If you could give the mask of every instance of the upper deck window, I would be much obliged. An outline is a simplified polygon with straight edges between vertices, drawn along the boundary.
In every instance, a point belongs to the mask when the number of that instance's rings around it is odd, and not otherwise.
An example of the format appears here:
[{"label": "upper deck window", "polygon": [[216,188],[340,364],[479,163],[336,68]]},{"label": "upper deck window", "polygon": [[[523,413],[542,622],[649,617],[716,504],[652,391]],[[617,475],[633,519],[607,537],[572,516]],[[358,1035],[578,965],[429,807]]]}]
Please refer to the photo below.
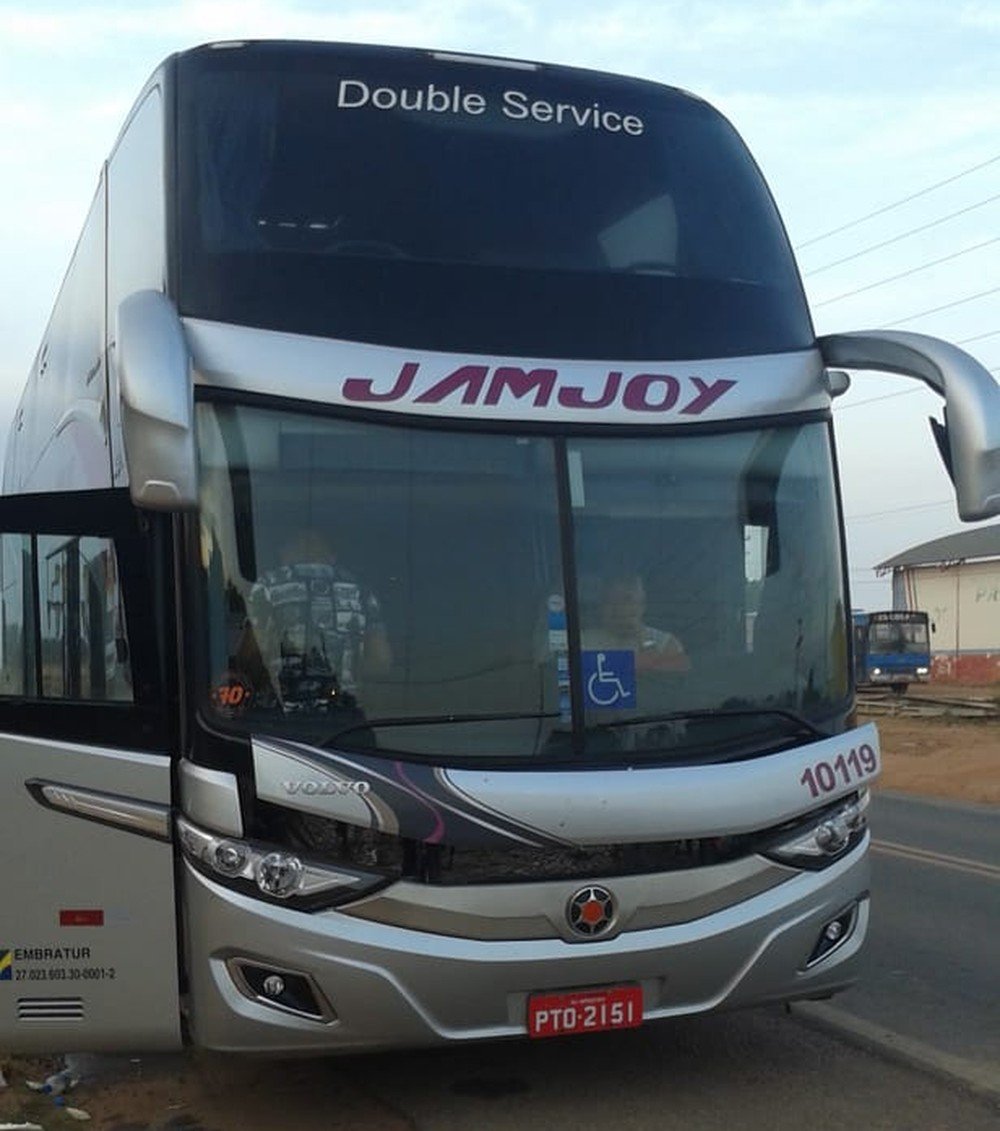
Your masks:
[{"label": "upper deck window", "polygon": [[809,347],[812,333],[797,273],[776,211],[751,157],[729,124],[706,104],[666,87],[562,68],[514,69],[437,58],[422,52],[336,46],[270,44],[186,54],[179,62],[179,301],[183,313],[225,321],[392,345],[538,356],[675,359],[764,353]]}]

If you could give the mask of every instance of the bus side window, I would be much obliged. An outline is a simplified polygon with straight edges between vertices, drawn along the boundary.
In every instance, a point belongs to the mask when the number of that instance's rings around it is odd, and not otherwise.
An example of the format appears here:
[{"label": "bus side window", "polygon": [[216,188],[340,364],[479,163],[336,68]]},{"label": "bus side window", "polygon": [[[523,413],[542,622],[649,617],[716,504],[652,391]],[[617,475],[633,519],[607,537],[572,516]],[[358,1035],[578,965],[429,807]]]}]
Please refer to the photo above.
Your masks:
[{"label": "bus side window", "polygon": [[31,538],[27,535],[5,534],[0,537],[2,569],[2,607],[0,611],[0,649],[0,694],[9,696],[32,697],[38,695],[37,676],[37,639],[34,627],[35,596]]},{"label": "bus side window", "polygon": [[116,559],[112,542],[106,538],[54,535],[30,536],[7,534],[3,536],[3,638],[2,693],[27,698],[72,700],[90,702],[133,701],[132,685]]}]

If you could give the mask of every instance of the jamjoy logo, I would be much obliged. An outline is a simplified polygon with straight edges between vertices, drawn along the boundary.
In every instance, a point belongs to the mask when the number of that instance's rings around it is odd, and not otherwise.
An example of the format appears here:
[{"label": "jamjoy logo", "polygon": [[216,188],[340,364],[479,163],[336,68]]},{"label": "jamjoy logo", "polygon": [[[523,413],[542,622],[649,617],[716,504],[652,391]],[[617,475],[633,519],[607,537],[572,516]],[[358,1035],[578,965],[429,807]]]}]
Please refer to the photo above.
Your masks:
[{"label": "jamjoy logo", "polygon": [[348,377],[343,381],[342,394],[346,401],[363,404],[441,404],[448,402],[471,406],[495,406],[517,400],[537,409],[601,410],[616,407],[634,413],[700,416],[738,383],[734,380],[722,378],[707,380],[693,376],[678,377],[667,373],[610,371],[603,378],[587,386],[567,382],[556,368],[527,369],[511,366],[463,365],[438,379],[421,372],[420,362],[405,362],[389,388],[376,388],[376,381],[369,377]]}]

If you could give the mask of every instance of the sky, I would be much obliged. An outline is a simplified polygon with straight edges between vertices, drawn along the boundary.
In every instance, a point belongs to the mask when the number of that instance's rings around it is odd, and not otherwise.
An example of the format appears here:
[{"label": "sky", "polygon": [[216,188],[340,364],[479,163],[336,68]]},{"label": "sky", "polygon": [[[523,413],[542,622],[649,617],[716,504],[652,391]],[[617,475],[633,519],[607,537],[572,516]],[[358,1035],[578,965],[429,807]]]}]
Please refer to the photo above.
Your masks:
[{"label": "sky", "polygon": [[[154,67],[171,52],[215,40],[282,38],[373,42],[527,58],[635,75],[690,90],[711,102],[730,119],[754,153],[784,218],[804,279],[818,334],[889,327],[931,334],[961,344],[1000,380],[1000,2],[996,0],[655,0],[326,0],[153,0],[95,3],[85,0],[0,0],[0,425],[0,450],[107,153],[133,100]],[[854,374],[851,391],[836,401],[834,415],[843,488],[853,605],[870,609],[890,604],[890,586],[872,567],[914,544],[969,528],[958,521],[951,487],[931,439],[926,417],[940,414],[940,399],[916,382],[878,374]]]}]

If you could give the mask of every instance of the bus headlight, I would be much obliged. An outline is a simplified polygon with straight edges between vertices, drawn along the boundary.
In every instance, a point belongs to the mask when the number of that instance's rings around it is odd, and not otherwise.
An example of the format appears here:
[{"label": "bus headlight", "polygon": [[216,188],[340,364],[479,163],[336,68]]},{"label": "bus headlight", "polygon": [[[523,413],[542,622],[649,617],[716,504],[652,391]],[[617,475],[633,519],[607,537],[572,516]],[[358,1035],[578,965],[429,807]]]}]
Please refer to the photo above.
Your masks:
[{"label": "bus headlight", "polygon": [[250,851],[247,845],[226,840],[215,844],[212,849],[212,853],[210,862],[213,868],[222,875],[231,876],[238,876],[244,873],[249,863]]},{"label": "bus headlight", "polygon": [[303,874],[303,865],[297,857],[287,853],[271,852],[258,861],[254,870],[258,888],[265,894],[284,899],[293,895],[298,888]]},{"label": "bus headlight", "polygon": [[929,668],[922,666],[916,668],[916,674],[919,676],[925,676],[929,674]]},{"label": "bus headlight", "polygon": [[852,796],[809,816],[787,835],[774,843],[762,854],[781,863],[812,870],[821,869],[857,845],[867,830],[867,810],[871,796],[866,788]]},{"label": "bus headlight", "polygon": [[276,846],[224,837],[200,828],[183,817],[177,817],[178,838],[183,855],[196,869],[218,882],[248,894],[292,905],[305,910],[317,910],[353,900],[391,882],[390,878],[380,872],[368,872],[350,867],[333,867],[303,858],[299,855]]}]

